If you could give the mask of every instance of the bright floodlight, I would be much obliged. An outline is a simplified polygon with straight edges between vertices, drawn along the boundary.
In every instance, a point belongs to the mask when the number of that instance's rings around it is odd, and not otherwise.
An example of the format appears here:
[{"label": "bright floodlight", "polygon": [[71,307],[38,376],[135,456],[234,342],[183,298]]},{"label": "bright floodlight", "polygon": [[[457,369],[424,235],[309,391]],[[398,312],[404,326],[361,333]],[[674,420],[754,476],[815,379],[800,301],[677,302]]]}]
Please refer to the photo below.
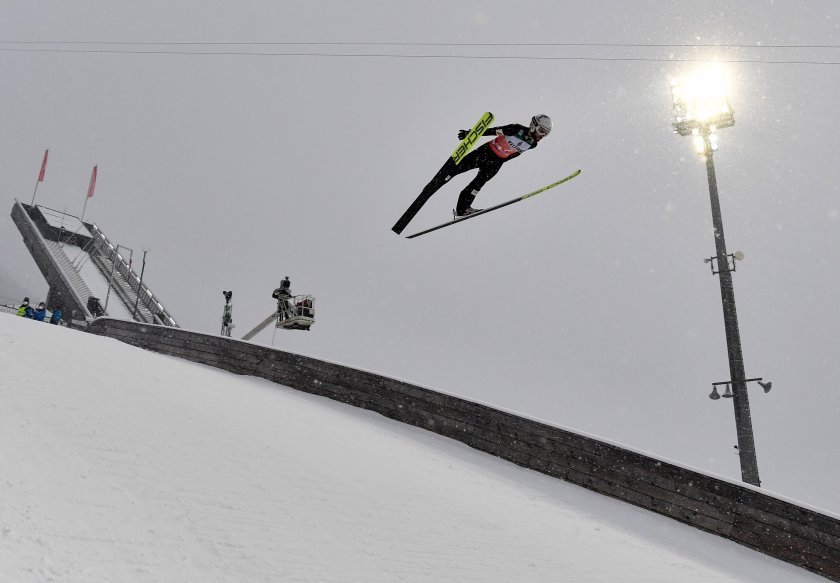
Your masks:
[{"label": "bright floodlight", "polygon": [[720,67],[710,67],[672,82],[672,92],[676,121],[674,125],[676,132],[683,136],[703,134],[734,125],[734,113],[727,99],[725,75]]}]

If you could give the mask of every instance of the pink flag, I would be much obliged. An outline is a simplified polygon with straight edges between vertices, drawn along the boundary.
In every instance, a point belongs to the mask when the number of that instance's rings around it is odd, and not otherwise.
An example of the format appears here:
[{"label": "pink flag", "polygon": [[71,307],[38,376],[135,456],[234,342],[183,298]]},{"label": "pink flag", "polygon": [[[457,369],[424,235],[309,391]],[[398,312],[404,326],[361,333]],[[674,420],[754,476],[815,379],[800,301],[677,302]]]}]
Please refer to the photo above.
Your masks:
[{"label": "pink flag", "polygon": [[38,182],[43,182],[45,177],[45,173],[47,164],[48,156],[48,148],[45,152],[40,171],[39,175]]},{"label": "pink flag", "polygon": [[97,175],[97,166],[94,166],[92,173],[89,187],[87,195],[87,198],[91,198],[93,196],[94,192]]}]

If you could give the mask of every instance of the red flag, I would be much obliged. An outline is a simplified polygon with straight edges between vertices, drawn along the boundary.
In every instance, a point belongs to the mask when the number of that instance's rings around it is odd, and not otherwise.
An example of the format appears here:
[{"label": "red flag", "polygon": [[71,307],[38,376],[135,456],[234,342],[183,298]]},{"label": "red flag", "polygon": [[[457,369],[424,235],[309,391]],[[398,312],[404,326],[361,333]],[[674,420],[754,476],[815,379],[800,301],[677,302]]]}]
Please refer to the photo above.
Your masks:
[{"label": "red flag", "polygon": [[87,195],[87,198],[91,198],[93,196],[94,192],[97,175],[97,166],[94,166],[92,173],[89,187]]},{"label": "red flag", "polygon": [[38,182],[43,182],[44,180],[46,168],[48,157],[48,148],[45,152],[40,171]]}]

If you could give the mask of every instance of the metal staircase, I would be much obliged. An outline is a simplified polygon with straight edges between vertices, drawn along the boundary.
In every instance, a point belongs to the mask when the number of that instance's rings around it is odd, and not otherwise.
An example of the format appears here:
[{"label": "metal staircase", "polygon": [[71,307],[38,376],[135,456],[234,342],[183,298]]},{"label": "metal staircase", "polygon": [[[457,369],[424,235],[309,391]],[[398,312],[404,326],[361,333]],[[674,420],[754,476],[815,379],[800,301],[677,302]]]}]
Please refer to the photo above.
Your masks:
[{"label": "metal staircase", "polygon": [[[115,252],[109,255],[103,254],[98,249],[94,249],[89,252],[91,262],[103,276],[107,280],[111,281],[111,289],[121,303],[131,311],[136,321],[152,324],[157,323],[151,310],[137,299],[137,294],[123,274],[123,272],[116,267],[124,260]],[[132,307],[137,306],[136,313]]]},{"label": "metal staircase", "polygon": [[47,249],[56,263],[65,281],[80,299],[86,302],[93,294],[82,278],[79,272],[65,252],[62,244],[55,241],[45,240],[44,244]]},{"label": "metal staircase", "polygon": [[[91,287],[101,289],[103,284],[99,277],[104,277],[109,302],[119,302],[136,322],[178,327],[176,322],[149,288],[133,270],[96,224],[83,223],[77,217],[38,205],[32,206],[15,201],[11,215],[20,232],[27,247],[50,287],[47,303],[49,309],[61,304],[68,318],[82,325],[100,315],[102,306],[94,301],[89,306],[92,296]],[[99,273],[81,269],[88,259]],[[68,254],[69,248],[77,251],[76,259],[72,261]],[[95,278],[99,286],[95,285],[91,277]]]},{"label": "metal staircase", "polygon": [[178,327],[173,317],[164,308],[159,300],[132,269],[119,252],[116,245],[112,244],[97,225],[93,223],[85,224],[92,236],[92,241],[84,247],[90,257],[92,262],[106,279],[112,282],[112,288],[120,300],[132,314],[135,321],[147,323]]}]

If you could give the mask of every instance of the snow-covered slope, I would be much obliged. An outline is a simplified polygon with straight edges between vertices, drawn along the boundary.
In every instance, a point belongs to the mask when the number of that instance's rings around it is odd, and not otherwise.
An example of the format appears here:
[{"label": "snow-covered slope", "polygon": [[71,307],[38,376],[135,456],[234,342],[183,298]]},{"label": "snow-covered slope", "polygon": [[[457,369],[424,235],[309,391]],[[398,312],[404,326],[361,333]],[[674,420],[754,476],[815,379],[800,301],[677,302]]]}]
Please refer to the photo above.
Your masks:
[{"label": "snow-covered slope", "polygon": [[371,413],[252,378],[242,377],[136,349],[113,340],[0,314],[0,572],[0,582],[233,581],[627,581],[651,582],[732,581],[778,582],[823,581],[820,577],[662,517],[502,461],[449,440]]}]

